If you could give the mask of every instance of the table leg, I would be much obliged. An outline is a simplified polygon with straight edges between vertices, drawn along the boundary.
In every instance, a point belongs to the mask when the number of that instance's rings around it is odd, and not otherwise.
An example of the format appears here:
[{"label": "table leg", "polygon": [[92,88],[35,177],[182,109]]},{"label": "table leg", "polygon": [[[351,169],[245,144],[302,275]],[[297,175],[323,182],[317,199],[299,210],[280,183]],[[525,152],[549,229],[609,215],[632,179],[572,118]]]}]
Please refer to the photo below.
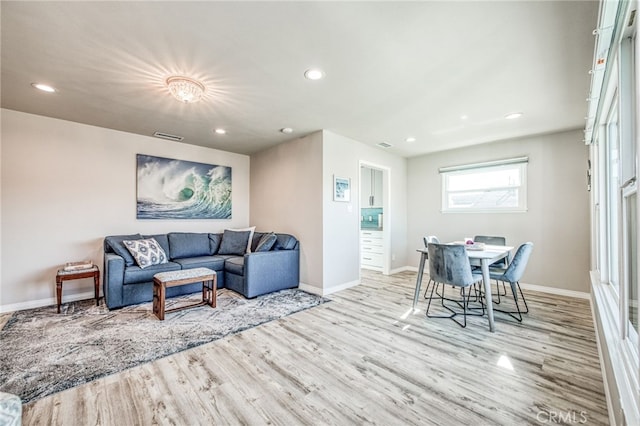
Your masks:
[{"label": "table leg", "polygon": [[58,277],[56,279],[56,285],[57,305],[57,313],[60,313],[61,309],[62,287],[62,279]]},{"label": "table leg", "polygon": [[94,285],[95,289],[94,290],[96,302],[96,306],[99,306],[99,291],[100,279],[99,272],[96,272],[94,275]]},{"label": "table leg", "polygon": [[413,310],[415,311],[417,304],[421,286],[421,281],[422,283],[424,269],[427,253],[422,252],[418,269],[418,273],[416,281],[415,291],[413,303]]},{"label": "table leg", "polygon": [[485,301],[489,323],[489,328],[491,332],[495,332],[495,331],[492,296],[491,291],[491,284],[489,270],[489,259],[482,259],[481,264],[484,285],[485,291]]},{"label": "table leg", "polygon": [[159,320],[164,320],[165,312],[165,283],[158,283],[154,281],[153,292],[153,313],[157,316]]},{"label": "table leg", "polygon": [[217,275],[214,275],[213,279],[212,298],[212,302],[211,306],[214,308],[216,308],[217,300]]}]

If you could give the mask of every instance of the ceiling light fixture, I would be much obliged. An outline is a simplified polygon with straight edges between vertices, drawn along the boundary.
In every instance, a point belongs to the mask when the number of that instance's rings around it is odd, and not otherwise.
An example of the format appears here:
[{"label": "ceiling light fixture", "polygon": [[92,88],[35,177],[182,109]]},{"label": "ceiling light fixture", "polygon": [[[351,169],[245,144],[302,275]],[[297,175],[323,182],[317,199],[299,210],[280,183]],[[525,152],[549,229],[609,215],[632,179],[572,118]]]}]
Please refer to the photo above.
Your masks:
[{"label": "ceiling light fixture", "polygon": [[317,69],[309,69],[305,71],[304,75],[307,79],[314,80],[319,80],[323,78],[325,73],[321,70]]},{"label": "ceiling light fixture", "polygon": [[292,128],[285,127],[287,128],[284,128],[280,129],[280,133],[281,132],[285,134],[290,134],[294,131],[293,130]]},{"label": "ceiling light fixture", "polygon": [[513,112],[505,115],[504,118],[509,120],[518,118],[524,115],[523,114],[522,112]]},{"label": "ceiling light fixture", "polygon": [[416,138],[414,137],[409,137],[405,139],[406,142],[411,143],[416,141]]},{"label": "ceiling light fixture", "polygon": [[39,83],[31,83],[32,87],[45,92],[52,93],[56,92],[56,89],[51,86],[45,84]]},{"label": "ceiling light fixture", "polygon": [[184,103],[191,103],[198,102],[202,97],[205,91],[204,85],[197,81],[186,77],[174,76],[166,79],[166,84],[171,94],[178,100]]},{"label": "ceiling light fixture", "polygon": [[227,133],[225,129],[220,128],[216,128],[214,131],[216,134],[223,135]]}]

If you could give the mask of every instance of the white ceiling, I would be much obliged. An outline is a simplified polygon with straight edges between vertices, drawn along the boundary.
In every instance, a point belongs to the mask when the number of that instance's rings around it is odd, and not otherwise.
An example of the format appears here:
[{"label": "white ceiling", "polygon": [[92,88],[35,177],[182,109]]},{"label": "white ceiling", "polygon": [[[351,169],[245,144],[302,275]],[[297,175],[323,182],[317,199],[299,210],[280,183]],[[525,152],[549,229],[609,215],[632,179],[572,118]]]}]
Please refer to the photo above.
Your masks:
[{"label": "white ceiling", "polygon": [[[184,136],[184,142],[246,154],[323,128],[373,146],[384,141],[394,146],[387,150],[406,157],[473,144],[584,127],[589,80],[598,8],[597,1],[334,2],[1,2],[1,106],[6,108],[150,136],[156,131]],[[202,81],[207,89],[204,101],[185,105],[173,99],[163,83],[170,75],[185,75]],[[327,75],[322,81],[308,81],[302,75],[310,67],[321,67]],[[49,83],[59,90],[49,95],[31,88],[33,82]],[[505,120],[504,115],[515,110],[525,113],[521,119]],[[227,129],[227,135],[216,135],[211,131],[218,126]],[[278,131],[285,126],[295,129],[289,136]],[[412,144],[404,140],[411,135],[418,140]]]}]

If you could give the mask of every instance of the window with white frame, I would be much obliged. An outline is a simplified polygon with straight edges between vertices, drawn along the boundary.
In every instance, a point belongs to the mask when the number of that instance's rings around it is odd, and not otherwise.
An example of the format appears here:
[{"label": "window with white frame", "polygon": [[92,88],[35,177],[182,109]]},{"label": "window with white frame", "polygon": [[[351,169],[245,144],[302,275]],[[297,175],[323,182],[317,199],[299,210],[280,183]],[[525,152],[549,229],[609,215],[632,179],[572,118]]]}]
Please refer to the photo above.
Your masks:
[{"label": "window with white frame", "polygon": [[526,193],[527,157],[511,159],[441,168],[442,180],[442,212],[526,212]]}]

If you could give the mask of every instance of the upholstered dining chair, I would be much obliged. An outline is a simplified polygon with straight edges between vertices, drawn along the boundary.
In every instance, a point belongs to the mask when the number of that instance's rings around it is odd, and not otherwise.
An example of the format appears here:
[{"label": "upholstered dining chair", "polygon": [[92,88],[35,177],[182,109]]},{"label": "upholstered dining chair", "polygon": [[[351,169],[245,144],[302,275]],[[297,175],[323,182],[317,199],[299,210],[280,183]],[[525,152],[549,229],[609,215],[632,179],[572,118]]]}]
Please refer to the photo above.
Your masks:
[{"label": "upholstered dining chair", "polygon": [[[428,249],[429,244],[438,243],[440,243],[439,239],[435,236],[431,235],[432,236],[427,236],[423,237],[423,241],[424,243],[425,249]],[[435,283],[433,283],[433,281],[430,277],[426,287],[425,289],[424,298],[426,299],[430,298],[427,296],[430,286]],[[439,297],[440,295],[436,287],[436,293]],[[427,257],[428,259],[428,255],[427,253]]]},{"label": "upholstered dining chair", "polygon": [[425,248],[428,248],[429,243],[440,243],[439,239],[435,236],[431,235],[432,236],[427,236],[423,237],[423,240]]},{"label": "upholstered dining chair", "polygon": [[[466,327],[467,321],[467,315],[484,315],[484,305],[481,301],[482,313],[466,313],[470,309],[469,304],[471,293],[470,287],[482,280],[482,273],[472,272],[467,252],[464,245],[457,245],[432,243],[428,245],[430,277],[435,283],[432,287],[426,314],[430,318],[449,318],[462,327]],[[433,293],[438,284],[443,284],[443,288],[440,297],[442,307],[452,313],[449,315],[434,315],[429,313],[431,307],[431,303],[434,298]],[[456,300],[445,298],[444,295],[447,284],[461,289],[460,290],[461,300]],[[449,305],[445,304],[445,300],[455,302],[458,307],[462,307],[462,312],[456,311]],[[456,320],[455,317],[461,313],[463,316],[463,322]]]},{"label": "upholstered dining chair", "polygon": [[[528,242],[519,246],[513,259],[507,268],[500,271],[495,270],[490,272],[490,278],[499,281],[505,282],[510,284],[511,289],[516,307],[516,311],[508,311],[497,309],[493,309],[496,311],[506,313],[520,322],[522,321],[522,314],[529,312],[526,300],[520,286],[519,282],[525,270],[531,253],[533,248],[533,243]],[[518,298],[518,292],[525,309],[521,310]]]},{"label": "upholstered dining chair", "polygon": [[[474,242],[483,243],[489,245],[495,245],[506,246],[506,238],[502,236],[490,236],[478,235],[474,237]],[[507,269],[509,262],[509,256],[508,256],[490,265],[490,268],[494,268]],[[503,282],[502,291],[501,293],[498,283],[496,283],[496,292],[497,300],[494,301],[494,303],[499,304],[501,303],[501,296],[506,296],[506,287]],[[477,267],[478,271],[481,268]]]}]

